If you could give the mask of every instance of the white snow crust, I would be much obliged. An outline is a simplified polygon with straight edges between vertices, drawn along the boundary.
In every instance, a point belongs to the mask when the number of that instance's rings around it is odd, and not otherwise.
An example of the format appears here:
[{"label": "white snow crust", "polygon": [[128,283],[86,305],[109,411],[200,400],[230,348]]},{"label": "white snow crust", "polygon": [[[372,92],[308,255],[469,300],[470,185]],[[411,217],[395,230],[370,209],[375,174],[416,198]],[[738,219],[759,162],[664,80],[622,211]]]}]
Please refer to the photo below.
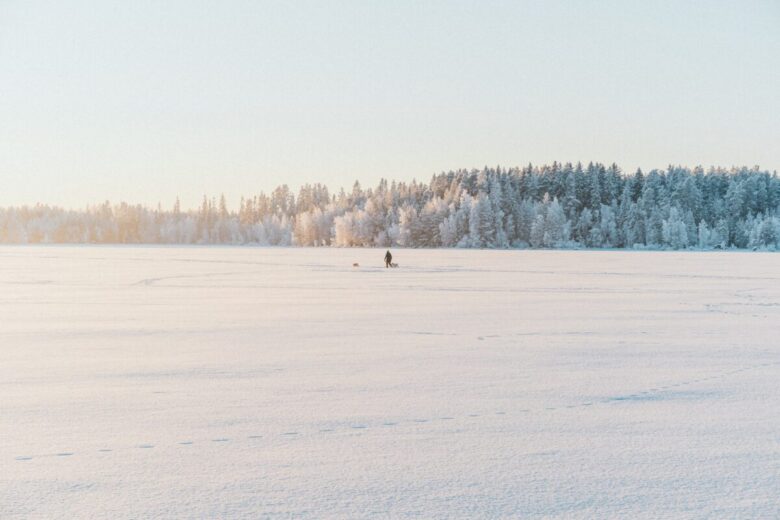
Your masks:
[{"label": "white snow crust", "polygon": [[392,250],[399,269],[384,269],[381,249],[25,246],[0,247],[0,518],[776,518],[780,516],[780,256],[769,253],[692,253],[597,251]]}]

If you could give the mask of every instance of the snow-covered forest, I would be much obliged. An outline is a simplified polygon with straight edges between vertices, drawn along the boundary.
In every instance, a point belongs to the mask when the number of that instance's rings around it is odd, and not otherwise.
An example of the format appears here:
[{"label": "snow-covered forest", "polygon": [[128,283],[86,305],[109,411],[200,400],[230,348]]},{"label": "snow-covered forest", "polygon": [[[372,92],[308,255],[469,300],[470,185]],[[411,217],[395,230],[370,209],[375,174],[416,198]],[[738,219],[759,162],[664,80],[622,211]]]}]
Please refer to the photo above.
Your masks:
[{"label": "snow-covered forest", "polygon": [[617,165],[552,164],[547,166],[453,171],[433,176],[429,183],[381,181],[375,188],[363,188],[357,181],[350,191],[331,192],[321,184],[303,186],[296,193],[284,184],[268,194],[242,198],[237,210],[229,208],[224,196],[218,199],[205,197],[199,210],[183,211],[177,199],[171,210],[120,203],[106,203],[77,211],[43,205],[0,209],[0,243],[258,244],[262,245],[508,248],[513,247],[554,248],[746,248],[777,249],[780,245],[780,180],[777,173],[746,168],[712,169],[673,167],[625,176]]}]

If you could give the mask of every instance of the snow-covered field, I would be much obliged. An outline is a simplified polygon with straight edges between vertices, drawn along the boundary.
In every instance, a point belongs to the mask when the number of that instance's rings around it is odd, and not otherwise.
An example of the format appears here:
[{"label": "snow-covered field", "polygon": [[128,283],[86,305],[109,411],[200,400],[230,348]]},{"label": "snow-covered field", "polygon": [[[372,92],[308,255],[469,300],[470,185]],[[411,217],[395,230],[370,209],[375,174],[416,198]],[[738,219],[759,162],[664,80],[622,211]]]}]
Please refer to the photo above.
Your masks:
[{"label": "snow-covered field", "polygon": [[384,250],[361,249],[163,248],[149,247],[5,247],[0,250],[0,508],[1,518],[364,518],[535,518],[775,518],[780,516],[780,255],[757,253],[711,253],[413,250],[394,250],[399,269],[380,268]]}]

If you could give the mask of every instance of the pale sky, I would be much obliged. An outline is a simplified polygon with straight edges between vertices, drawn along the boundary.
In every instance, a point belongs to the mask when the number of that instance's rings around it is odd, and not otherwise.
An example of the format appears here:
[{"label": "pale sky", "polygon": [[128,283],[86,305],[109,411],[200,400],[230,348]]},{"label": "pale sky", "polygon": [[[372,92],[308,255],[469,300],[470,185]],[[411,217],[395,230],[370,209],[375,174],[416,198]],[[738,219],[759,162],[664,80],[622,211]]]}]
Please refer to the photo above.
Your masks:
[{"label": "pale sky", "polygon": [[133,1],[0,0],[0,206],[45,202],[75,208],[109,199],[171,206],[177,194],[185,207],[195,206],[203,195],[225,194],[233,208],[242,194],[251,195],[285,182],[295,189],[304,182],[323,182],[333,189],[360,181],[366,187],[384,178],[428,180],[432,174],[449,169],[581,161],[618,162],[625,170],[663,168],[666,164],[780,167],[780,4],[777,0],[451,1]]}]

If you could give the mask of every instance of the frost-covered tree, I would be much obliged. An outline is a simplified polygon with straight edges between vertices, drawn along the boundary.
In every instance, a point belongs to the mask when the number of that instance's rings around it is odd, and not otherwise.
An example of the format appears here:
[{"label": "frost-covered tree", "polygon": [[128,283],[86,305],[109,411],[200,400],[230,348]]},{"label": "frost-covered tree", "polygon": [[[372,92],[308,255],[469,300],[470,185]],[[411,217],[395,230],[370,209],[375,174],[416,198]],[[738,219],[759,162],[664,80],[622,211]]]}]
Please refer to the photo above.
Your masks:
[{"label": "frost-covered tree", "polygon": [[662,228],[663,239],[664,243],[673,249],[681,249],[687,247],[689,238],[687,229],[685,223],[681,217],[676,206],[670,209],[669,217],[663,221]]}]

